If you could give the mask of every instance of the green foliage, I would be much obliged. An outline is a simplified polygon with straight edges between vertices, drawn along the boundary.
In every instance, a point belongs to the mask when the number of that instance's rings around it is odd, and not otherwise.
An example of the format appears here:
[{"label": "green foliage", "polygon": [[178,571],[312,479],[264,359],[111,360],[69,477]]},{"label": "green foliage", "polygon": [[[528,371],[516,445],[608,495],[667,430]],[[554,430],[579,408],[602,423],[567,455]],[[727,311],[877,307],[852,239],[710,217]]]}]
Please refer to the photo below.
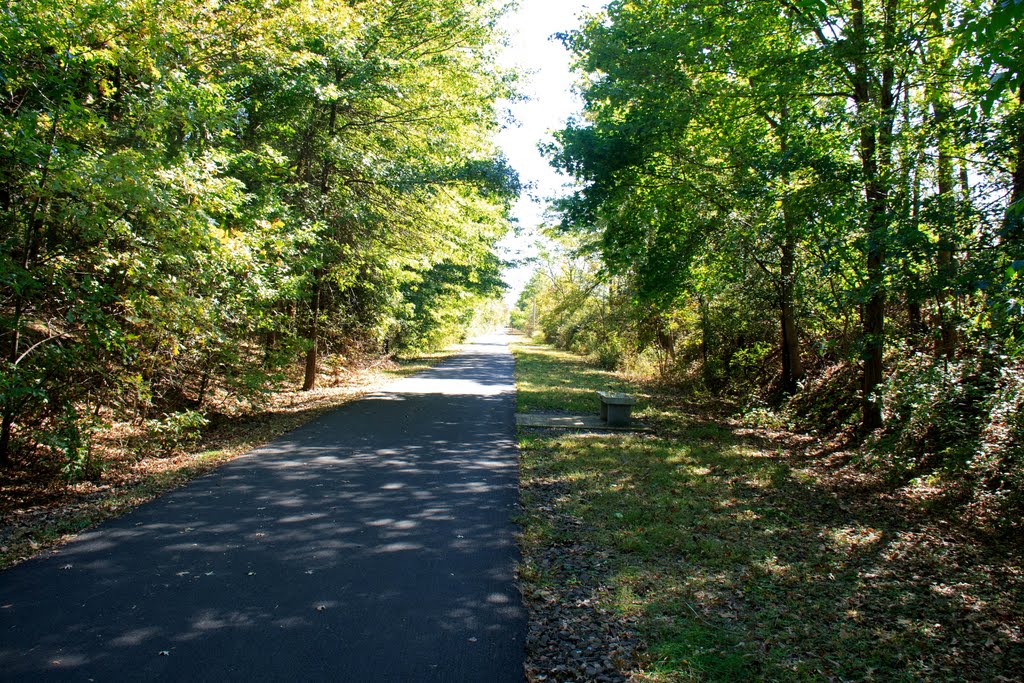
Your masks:
[{"label": "green foliage", "polygon": [[938,361],[926,354],[914,354],[904,359],[881,388],[887,412],[887,426],[872,437],[865,449],[865,461],[901,484],[912,478],[926,479],[952,487],[980,526],[1002,533],[1018,532],[1024,508],[1024,426],[1020,416],[1024,393],[1019,364],[1004,365],[1005,359],[992,352],[954,362]]},{"label": "green foliage", "polygon": [[439,263],[428,271],[410,279],[402,289],[402,299],[406,303],[403,313],[397,317],[391,343],[398,352],[421,352],[434,351],[464,340],[485,302],[495,300],[506,287],[500,277],[499,261],[492,257],[477,265],[461,265],[448,262]]},{"label": "green foliage", "polygon": [[93,419],[82,419],[72,407],[68,407],[49,431],[39,437],[40,444],[48,448],[56,457],[57,462],[61,463],[61,474],[69,484],[82,480],[98,480],[103,472],[103,463],[94,453],[92,435],[104,426]]},{"label": "green foliage", "polygon": [[[973,465],[999,418],[993,407],[1001,374],[1019,364],[1024,328],[1021,306],[1024,256],[1024,90],[1021,86],[1020,2],[825,2],[614,0],[561,39],[574,56],[585,110],[546,149],[552,164],[578,180],[574,193],[557,202],[561,248],[543,261],[515,316],[561,347],[598,355],[607,367],[639,367],[652,356],[662,377],[693,393],[712,392],[741,399],[748,421],[766,426],[796,425],[814,432],[869,440],[866,459],[891,473],[893,481],[935,475],[973,501],[991,487],[1009,501],[1016,470],[1012,446],[991,447],[1009,455]],[[979,466],[987,472],[985,485],[973,473]]]},{"label": "green foliage", "polygon": [[[284,377],[300,353],[313,358],[357,344],[379,352],[393,330],[412,320],[414,344],[435,345],[460,335],[478,303],[496,294],[494,244],[502,236],[518,180],[490,142],[497,125],[493,103],[510,92],[511,79],[492,62],[497,8],[488,2],[424,0],[289,3],[106,2],[35,0],[10,5],[0,17],[0,336],[2,434],[0,465],[52,434],[61,451],[78,452],[70,425],[98,412],[118,418],[197,409],[226,398],[256,401]],[[432,282],[447,264],[461,273],[416,296],[412,283]]]},{"label": "green foliage", "polygon": [[160,455],[166,457],[188,447],[197,441],[203,429],[209,422],[201,413],[191,410],[165,414],[162,418],[146,420],[144,427],[147,433],[154,439],[157,450]]},{"label": "green foliage", "polygon": [[991,377],[985,377],[985,365],[992,365],[976,358],[955,362],[937,360],[927,354],[913,354],[903,360],[881,387],[887,414],[887,427],[876,434],[866,456],[870,461],[886,468],[897,478],[943,471],[954,473],[961,472],[967,467],[987,417],[985,407],[987,395],[993,389]]},{"label": "green foliage", "polygon": [[570,239],[565,238],[553,248],[543,251],[541,257],[543,265],[526,285],[512,314],[513,326],[531,333],[540,331],[545,339],[561,348],[585,355],[593,356],[603,368],[611,370],[624,368],[645,346],[633,331],[632,321],[622,316],[628,312],[619,305],[630,293],[616,289],[616,283],[607,279],[593,259],[575,250]]}]

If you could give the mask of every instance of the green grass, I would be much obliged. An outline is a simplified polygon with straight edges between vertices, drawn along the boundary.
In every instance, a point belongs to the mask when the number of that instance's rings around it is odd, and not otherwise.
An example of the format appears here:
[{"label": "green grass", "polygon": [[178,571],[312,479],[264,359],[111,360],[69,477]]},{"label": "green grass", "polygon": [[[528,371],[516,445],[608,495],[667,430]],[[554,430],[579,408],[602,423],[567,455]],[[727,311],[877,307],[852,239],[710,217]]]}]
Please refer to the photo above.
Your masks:
[{"label": "green grass", "polygon": [[[833,680],[1015,680],[1024,670],[1020,609],[1024,591],[1018,556],[993,554],[979,543],[942,529],[934,520],[912,520],[867,498],[841,499],[812,470],[758,436],[677,414],[655,396],[648,396],[645,409],[665,438],[654,435],[549,433],[535,432],[521,436],[522,455],[524,582],[556,589],[559,577],[532,570],[532,560],[543,548],[571,543],[607,551],[612,571],[592,573],[606,583],[607,610],[637,619],[648,649],[631,676],[640,681]],[[524,341],[515,345],[520,410],[563,408],[592,412],[597,408],[585,392],[604,386],[630,389],[611,374],[597,370],[579,358]],[[555,508],[540,492],[540,486],[560,486]]]},{"label": "green grass", "polygon": [[624,391],[630,387],[613,373],[595,368],[577,355],[556,350],[549,346],[533,343],[524,338],[515,343],[516,355],[517,410],[522,413],[552,411],[563,411],[571,413],[587,413],[596,412],[599,404],[594,392],[601,390]]}]

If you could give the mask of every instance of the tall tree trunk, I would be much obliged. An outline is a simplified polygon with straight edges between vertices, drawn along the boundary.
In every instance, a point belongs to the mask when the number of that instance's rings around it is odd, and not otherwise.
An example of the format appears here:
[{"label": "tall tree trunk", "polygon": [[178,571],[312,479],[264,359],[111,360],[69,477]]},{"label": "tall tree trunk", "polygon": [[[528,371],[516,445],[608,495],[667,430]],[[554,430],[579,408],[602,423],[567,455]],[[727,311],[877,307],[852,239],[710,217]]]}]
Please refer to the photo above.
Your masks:
[{"label": "tall tree trunk", "polygon": [[316,385],[318,369],[318,342],[321,290],[321,276],[317,271],[314,293],[312,314],[307,336],[310,346],[306,354],[304,380],[302,390],[307,391],[314,389]]},{"label": "tall tree trunk", "polygon": [[[910,284],[907,293],[907,313],[908,327],[915,340],[915,346],[919,339],[924,338],[928,331],[927,325],[925,324],[919,292],[922,288],[919,277],[909,266],[904,274]],[[911,211],[910,218],[912,231],[918,232],[920,228],[921,190],[921,169],[925,161],[925,150],[922,142],[913,163],[913,177],[911,191]]]},{"label": "tall tree trunk", "polygon": [[[312,390],[316,385],[318,368],[319,340],[319,320],[321,309],[321,302],[323,274],[318,268],[315,274],[313,314],[308,334],[309,348],[306,355],[303,391]],[[328,152],[324,152],[321,162],[319,185],[320,198],[326,212],[326,206],[331,186],[331,175],[334,169],[333,159]],[[327,130],[328,138],[332,139],[336,132],[339,105],[336,97],[332,102],[329,109]],[[342,71],[340,67],[335,67],[334,82],[335,86],[340,86],[342,77]]]},{"label": "tall tree trunk", "polygon": [[1019,119],[1015,144],[1015,166],[1013,171],[1010,197],[1008,207],[1004,217],[1003,231],[1004,239],[1009,248],[1011,261],[1016,261],[1024,258],[1024,83],[1018,89],[1018,110],[1017,115]]},{"label": "tall tree trunk", "polygon": [[935,35],[937,68],[933,77],[939,84],[929,87],[933,121],[935,128],[938,153],[936,170],[937,174],[938,192],[936,197],[939,239],[935,262],[938,284],[935,294],[936,300],[939,333],[935,340],[935,357],[953,358],[958,344],[957,324],[952,311],[951,300],[955,295],[951,284],[955,278],[954,246],[955,242],[954,190],[953,163],[950,146],[948,125],[952,106],[948,95],[950,63],[944,35],[944,21],[938,9],[932,19],[932,29]]},{"label": "tall tree trunk", "polygon": [[[956,320],[951,309],[954,294],[949,283],[953,281],[956,269],[953,254],[953,241],[950,234],[945,230],[940,228],[940,234],[936,260],[936,269],[939,280],[936,298],[939,334],[935,341],[935,357],[953,358],[958,345],[958,336]],[[948,154],[944,157],[940,148],[939,157],[939,194],[945,200],[952,199],[952,178]],[[941,201],[942,206],[941,211],[945,214],[947,207],[951,209],[952,202]],[[945,161],[945,174],[942,168]]]},{"label": "tall tree trunk", "polygon": [[[916,143],[913,150],[908,150],[906,158],[900,161],[905,171],[901,180],[908,193],[909,229],[915,239],[920,231],[922,182],[922,170],[926,161],[926,142],[922,139]],[[910,259],[905,259],[902,276],[908,284],[905,291],[906,303],[907,325],[913,343],[916,347],[926,337],[928,330],[924,320],[921,294],[923,287],[919,277],[910,263]],[[910,87],[904,82],[903,89],[903,126],[909,129],[916,124],[911,112],[910,101]]]},{"label": "tall tree trunk", "polygon": [[[783,390],[787,394],[795,393],[798,381],[804,377],[804,369],[801,356],[801,349],[797,327],[794,297],[795,262],[798,242],[796,225],[797,217],[793,209],[792,201],[788,194],[790,190],[790,181],[789,172],[785,171],[782,179],[786,194],[782,200],[783,223],[784,234],[780,257],[779,299],[782,375]],[[781,156],[785,158],[789,152],[788,129],[788,107],[783,105],[780,117],[780,125],[776,131],[779,137],[779,148]]]},{"label": "tall tree trunk", "polygon": [[865,253],[868,296],[862,314],[863,352],[862,381],[862,426],[867,432],[882,426],[882,405],[874,393],[883,378],[886,291],[884,277],[888,236],[888,172],[891,164],[894,105],[894,67],[891,60],[895,38],[894,34],[897,0],[886,0],[883,33],[883,64],[878,82],[878,97],[872,98],[872,77],[868,57],[867,35],[863,0],[851,0],[851,28],[854,50],[852,81],[855,105],[860,122],[860,153],[866,200],[866,227],[867,237]]}]

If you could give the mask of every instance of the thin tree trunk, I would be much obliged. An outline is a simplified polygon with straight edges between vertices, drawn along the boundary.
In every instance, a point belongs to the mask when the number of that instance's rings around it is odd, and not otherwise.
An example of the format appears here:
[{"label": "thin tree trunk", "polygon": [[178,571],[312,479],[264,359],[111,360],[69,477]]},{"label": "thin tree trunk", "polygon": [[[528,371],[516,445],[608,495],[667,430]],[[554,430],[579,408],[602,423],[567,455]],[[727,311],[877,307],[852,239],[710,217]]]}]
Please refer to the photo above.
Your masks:
[{"label": "thin tree trunk", "polygon": [[[938,278],[938,286],[935,294],[936,300],[939,333],[935,340],[935,357],[953,358],[958,344],[956,320],[952,314],[950,300],[954,296],[952,284],[955,276],[954,247],[954,190],[953,163],[950,152],[948,124],[951,106],[947,90],[949,62],[945,45],[935,48],[939,51],[936,77],[941,83],[931,88],[930,98],[938,151],[937,168],[938,194],[936,198],[938,206],[938,225],[939,241],[936,256],[936,270]],[[942,16],[936,13],[932,21],[932,27],[938,40],[942,40],[944,26]]]},{"label": "thin tree trunk", "polygon": [[[801,349],[797,327],[794,300],[794,285],[797,244],[796,216],[789,196],[790,182],[789,172],[785,171],[782,179],[784,190],[788,194],[783,199],[782,205],[784,234],[780,257],[779,292],[780,336],[780,351],[782,367],[782,379],[783,391],[788,395],[796,392],[798,381],[804,377],[804,369],[801,357]],[[784,105],[781,111],[779,125],[776,129],[779,139],[779,150],[782,157],[786,157],[789,151],[788,140],[788,107]]]},{"label": "thin tree trunk", "polygon": [[[874,392],[883,379],[886,292],[884,277],[888,236],[888,172],[891,162],[894,92],[894,69],[890,58],[882,67],[876,108],[872,100],[870,67],[868,63],[866,26],[863,0],[851,0],[851,29],[855,52],[853,76],[854,102],[862,122],[860,132],[860,154],[865,186],[867,243],[865,253],[868,295],[862,315],[863,349],[862,384],[862,426],[867,432],[882,426],[882,406]],[[886,14],[882,39],[886,58],[891,57],[893,46],[897,0],[886,0]]]},{"label": "thin tree trunk", "polygon": [[308,338],[310,345],[306,355],[304,379],[302,390],[307,391],[314,389],[316,385],[318,369],[318,334],[321,290],[320,279],[320,274],[316,273],[316,280],[314,294],[314,302],[310,326],[308,333]]},{"label": "thin tree trunk", "polygon": [[13,427],[14,413],[13,407],[9,405],[4,406],[2,418],[2,426],[0,426],[0,468],[7,468],[11,465],[10,445]]},{"label": "thin tree trunk", "polygon": [[[1016,261],[1024,257],[1024,125],[1018,125],[1015,146],[1016,159],[1013,173],[1010,197],[1008,207],[1004,217],[1003,234],[1006,242],[1010,247],[1010,254],[1011,260]],[[1018,116],[1024,117],[1024,83],[1018,90]]]},{"label": "thin tree trunk", "polygon": [[926,329],[924,324],[921,303],[912,300],[907,303],[907,314],[908,326],[911,333],[916,337],[923,333]]},{"label": "thin tree trunk", "polygon": [[211,373],[209,369],[205,369],[203,373],[197,399],[197,408],[201,409],[204,405],[206,393],[208,389],[211,377]]},{"label": "thin tree trunk", "polygon": [[263,359],[265,364],[269,362],[273,353],[277,346],[278,334],[277,330],[270,330],[264,334],[263,343]]},{"label": "thin tree trunk", "polygon": [[[315,275],[313,315],[309,331],[308,340],[310,345],[306,355],[303,391],[312,390],[316,385],[318,369],[319,321],[321,307],[322,281],[323,275],[318,269]],[[324,153],[320,170],[319,189],[321,201],[326,211],[327,197],[330,192],[331,174],[334,168],[333,160],[329,153]],[[336,97],[330,105],[327,132],[332,139],[336,131],[339,104]],[[342,77],[342,71],[340,67],[335,67],[334,82],[336,86],[340,86]]]},{"label": "thin tree trunk", "polygon": [[798,380],[802,380],[805,374],[801,356],[801,350],[797,328],[793,291],[794,287],[794,269],[796,245],[796,239],[790,234],[785,240],[781,254],[780,291],[781,344],[783,378],[783,388],[788,395],[796,392]]},{"label": "thin tree trunk", "polygon": [[702,337],[701,342],[702,364],[702,370],[706,384],[710,384],[710,370],[708,362],[709,352],[709,339],[710,335],[708,317],[708,306],[706,301],[703,296],[699,296],[698,301],[701,320],[701,325]]},{"label": "thin tree trunk", "polygon": [[[919,279],[911,268],[907,268],[904,275],[911,284],[908,288],[906,311],[907,309],[908,328],[915,339],[915,343],[926,335],[928,330],[925,323],[919,294],[921,287]],[[913,231],[918,231],[920,224],[921,192],[921,169],[925,161],[925,154],[923,144],[919,149],[913,165],[913,176],[911,192],[911,211],[910,218]]]},{"label": "thin tree trunk", "polygon": [[[13,396],[8,395],[4,403],[2,414],[2,424],[0,424],[0,467],[7,467],[11,464],[10,447],[15,411],[13,403]],[[15,307],[12,325],[12,332],[13,336],[7,352],[7,360],[11,370],[15,369],[15,362],[18,358],[20,342],[20,330],[23,301],[21,296],[17,295],[15,301]]]},{"label": "thin tree trunk", "polygon": [[[925,140],[920,140],[913,151],[913,158],[909,153],[903,163],[905,171],[903,182],[909,191],[909,212],[910,230],[915,234],[920,231],[921,192],[922,188],[921,173],[926,161]],[[920,293],[922,289],[920,279],[911,267],[904,267],[903,276],[909,284],[905,292],[908,331],[916,347],[927,334],[928,330],[924,320]],[[915,124],[911,115],[909,86],[904,84],[903,96],[904,126],[909,128]]]}]

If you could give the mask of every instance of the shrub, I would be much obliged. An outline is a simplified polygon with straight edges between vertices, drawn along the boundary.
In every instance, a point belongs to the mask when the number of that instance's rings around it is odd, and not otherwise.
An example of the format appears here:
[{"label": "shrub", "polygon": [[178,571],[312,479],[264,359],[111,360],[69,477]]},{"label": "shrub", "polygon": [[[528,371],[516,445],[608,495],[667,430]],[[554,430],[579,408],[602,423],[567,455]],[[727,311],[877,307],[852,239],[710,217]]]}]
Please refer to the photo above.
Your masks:
[{"label": "shrub", "polygon": [[157,446],[158,455],[166,457],[195,443],[199,438],[202,428],[206,426],[209,421],[200,413],[193,410],[188,410],[167,414],[159,419],[148,420],[145,425],[148,433],[152,436]]},{"label": "shrub", "polygon": [[858,370],[849,363],[841,362],[826,367],[803,382],[800,391],[790,397],[786,404],[787,411],[792,417],[797,428],[808,432],[826,434],[837,433],[850,428],[860,421],[860,403],[858,399]]},{"label": "shrub", "polygon": [[949,361],[916,352],[904,359],[880,388],[884,409],[885,427],[870,439],[864,454],[868,463],[884,471],[894,480],[901,480],[910,476],[932,472],[963,473],[972,457],[987,413],[986,404],[992,384],[983,371],[983,358],[977,357]]},{"label": "shrub", "polygon": [[95,420],[81,418],[73,406],[67,406],[51,429],[39,436],[39,443],[49,449],[56,457],[57,462],[61,463],[60,472],[66,482],[73,483],[84,480],[89,481],[99,479],[102,475],[104,468],[102,461],[94,456],[92,434],[101,427]]},{"label": "shrub", "polygon": [[982,525],[1005,532],[1021,533],[1024,529],[1022,518],[1024,511],[1024,363],[1015,363],[1002,368],[989,403],[988,419],[980,437],[978,446],[969,464],[971,477],[974,483],[972,499],[968,507]]},{"label": "shrub", "polygon": [[610,333],[603,340],[598,343],[594,352],[597,362],[603,369],[610,370],[617,369],[621,363],[625,355],[624,345],[619,337]]},{"label": "shrub", "polygon": [[790,425],[784,413],[774,410],[762,400],[755,397],[750,399],[749,404],[744,410],[742,414],[742,422],[747,425],[752,427],[764,429],[779,430],[788,428]]},{"label": "shrub", "polygon": [[865,461],[895,481],[904,481],[916,476],[926,476],[956,492],[975,525],[1003,533],[1024,531],[1021,519],[1024,508],[1024,365],[989,351],[975,356],[948,362],[921,354],[909,355],[882,386],[886,425],[865,444]]}]

